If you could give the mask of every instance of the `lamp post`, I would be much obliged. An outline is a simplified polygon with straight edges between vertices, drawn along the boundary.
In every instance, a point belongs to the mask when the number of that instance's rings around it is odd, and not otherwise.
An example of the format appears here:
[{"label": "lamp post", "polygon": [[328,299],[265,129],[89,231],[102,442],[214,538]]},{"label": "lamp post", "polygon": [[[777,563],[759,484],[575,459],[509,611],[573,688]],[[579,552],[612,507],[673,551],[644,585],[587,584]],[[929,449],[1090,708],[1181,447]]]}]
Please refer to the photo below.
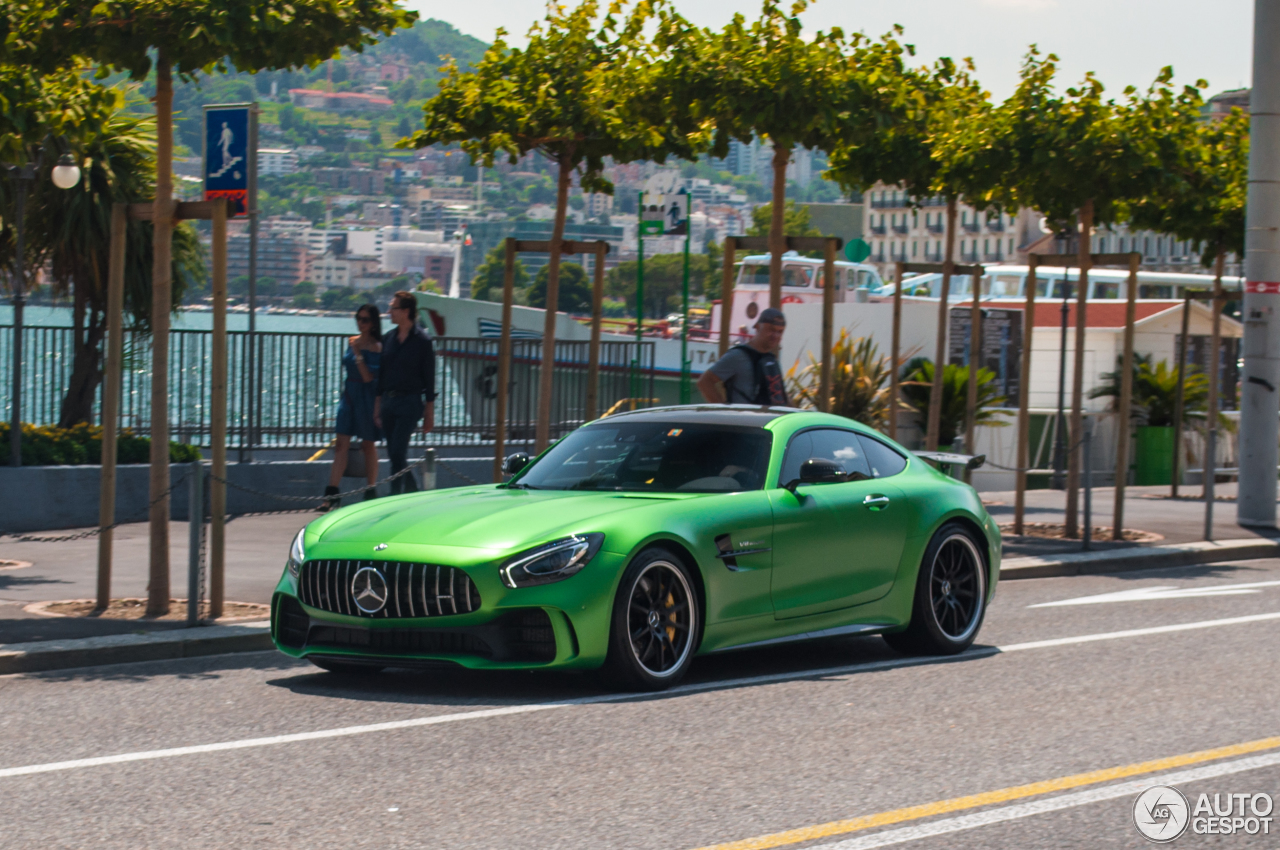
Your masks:
[{"label": "lamp post", "polygon": [[[25,302],[24,231],[27,194],[40,166],[40,155],[34,161],[20,166],[11,166],[7,169],[10,179],[16,184],[15,203],[15,255],[12,281],[13,327],[12,360],[12,392],[10,434],[11,467],[22,466],[21,441],[21,414],[24,306]],[[71,154],[63,154],[52,171],[51,180],[59,189],[70,189],[79,183],[81,171]]]}]

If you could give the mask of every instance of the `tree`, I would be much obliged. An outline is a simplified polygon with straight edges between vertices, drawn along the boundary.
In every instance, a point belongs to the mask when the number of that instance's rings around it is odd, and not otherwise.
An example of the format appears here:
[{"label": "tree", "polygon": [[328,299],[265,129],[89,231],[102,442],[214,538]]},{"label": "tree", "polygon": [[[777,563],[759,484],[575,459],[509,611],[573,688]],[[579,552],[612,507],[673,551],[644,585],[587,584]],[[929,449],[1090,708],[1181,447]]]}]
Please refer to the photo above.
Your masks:
[{"label": "tree", "polygon": [[1104,98],[1104,86],[1089,72],[1080,85],[1058,94],[1053,87],[1057,59],[1052,53],[1042,59],[1034,46],[1024,60],[1021,83],[1012,96],[996,109],[986,129],[993,150],[1001,152],[1002,166],[1013,178],[1013,203],[1042,211],[1051,222],[1068,223],[1078,219],[1079,283],[1076,288],[1076,325],[1068,463],[1065,529],[1068,538],[1078,534],[1078,503],[1083,425],[1084,348],[1090,256],[1093,229],[1122,221],[1130,200],[1174,194],[1179,179],[1173,166],[1184,160],[1185,127],[1199,115],[1201,82],[1177,92],[1171,83],[1173,70],[1166,66],[1144,94],[1129,86],[1121,103]]},{"label": "tree", "polygon": [[[58,422],[64,428],[90,419],[96,390],[102,380],[101,345],[105,330],[111,210],[114,203],[144,202],[153,193],[155,140],[152,120],[125,112],[124,96],[118,89],[106,89],[72,74],[52,74],[24,95],[5,84],[7,119],[53,130],[62,140],[28,138],[24,144],[14,124],[0,128],[0,142],[24,161],[42,153],[41,176],[33,185],[27,208],[25,268],[48,268],[51,291],[60,298],[70,294],[73,305],[73,340],[72,367]],[[144,222],[128,223],[124,303],[126,319],[136,330],[151,330],[151,228]],[[194,229],[186,223],[175,230],[172,270],[175,293],[198,288],[204,277],[203,257]],[[67,191],[53,186],[47,174],[63,151],[62,144],[82,168],[82,179]],[[5,225],[13,223],[8,195],[0,195]],[[12,250],[7,226],[0,253]],[[1,69],[0,82],[13,80],[12,69]],[[55,107],[56,114],[39,116],[49,106]]]},{"label": "tree", "polygon": [[143,80],[155,68],[157,153],[153,229],[152,317],[155,339],[151,415],[151,547],[148,616],[163,615],[169,609],[168,518],[168,444],[167,369],[168,315],[172,308],[173,208],[173,72],[186,79],[200,71],[225,70],[228,62],[242,72],[315,64],[333,56],[342,47],[360,50],[381,35],[412,23],[417,14],[403,11],[387,0],[361,0],[338,3],[331,0],[295,0],[289,4],[260,0],[225,0],[216,4],[198,0],[109,0],[95,4],[79,0],[0,0],[7,31],[0,45],[0,61],[48,73],[67,67],[79,56],[99,66],[101,75],[110,67],[125,71],[135,80]]},{"label": "tree", "polygon": [[[969,367],[956,364],[947,364],[943,370],[943,390],[940,415],[939,446],[950,446],[964,429],[969,375]],[[932,360],[918,358],[907,365],[900,388],[905,400],[918,411],[923,419],[928,420],[934,376],[934,364]],[[975,412],[975,424],[1000,427],[1010,424],[1005,417],[1008,411],[998,410],[1007,400],[1000,394],[995,372],[981,367],[978,371],[978,403]]]},{"label": "tree", "polygon": [[[659,254],[645,259],[644,280],[645,314],[651,318],[660,318],[676,307],[683,289],[683,254]],[[634,304],[637,276],[637,262],[625,261],[606,273],[605,290],[610,295],[622,299],[628,304]],[[695,294],[706,293],[709,279],[718,282],[719,266],[710,264],[708,255],[690,255],[690,293]]]},{"label": "tree", "polygon": [[415,288],[416,291],[433,293],[438,294],[443,294],[439,281],[433,278],[425,278],[419,282]]},{"label": "tree", "polygon": [[795,147],[830,149],[839,138],[857,137],[893,120],[902,98],[900,82],[902,48],[890,38],[871,43],[858,33],[847,39],[839,28],[804,39],[799,15],[807,6],[806,0],[795,0],[787,16],[774,0],[764,0],[760,17],[749,25],[739,13],[718,33],[688,27],[670,35],[675,47],[669,69],[664,72],[673,109],[689,112],[691,125],[703,120],[716,128],[712,156],[725,157],[731,138],[747,144],[757,136],[767,137],[774,147],[770,262],[771,306],[780,308],[784,243],[785,172]]},{"label": "tree", "polygon": [[[478,267],[471,281],[471,299],[501,302],[503,295],[505,264],[505,245],[500,244],[488,252],[483,263]],[[528,275],[523,264],[517,256],[514,263],[513,276],[513,289],[518,291],[528,285]]]},{"label": "tree", "polygon": [[[556,310],[560,312],[583,314],[591,313],[592,305],[592,289],[590,280],[584,268],[577,263],[565,263],[561,268],[561,282]],[[549,263],[541,268],[527,294],[528,306],[545,309],[547,301],[548,282],[550,275]]]},{"label": "tree", "polygon": [[[823,235],[819,229],[811,224],[810,212],[807,206],[798,206],[795,201],[787,200],[784,209],[784,233],[789,236],[819,236]],[[751,209],[752,225],[747,231],[747,236],[768,236],[772,225],[772,203],[765,203]]]},{"label": "tree", "polygon": [[[653,104],[655,47],[642,36],[655,11],[649,3],[639,3],[625,18],[614,17],[615,7],[599,22],[596,0],[586,0],[570,12],[552,4],[544,21],[530,28],[524,49],[511,46],[500,28],[493,44],[471,71],[463,71],[451,61],[437,93],[424,107],[424,127],[402,144],[418,147],[458,142],[474,162],[491,167],[497,155],[505,155],[511,164],[537,150],[557,165],[556,207],[551,239],[547,289],[549,301],[559,304],[561,253],[571,179],[576,170],[582,190],[612,194],[612,184],[602,176],[607,157],[621,163],[644,159],[662,162],[669,156],[695,157],[702,137],[688,135]],[[536,446],[539,451],[548,443],[553,370],[542,371]],[[544,329],[544,359],[550,363],[554,356],[555,316],[548,310]]]}]

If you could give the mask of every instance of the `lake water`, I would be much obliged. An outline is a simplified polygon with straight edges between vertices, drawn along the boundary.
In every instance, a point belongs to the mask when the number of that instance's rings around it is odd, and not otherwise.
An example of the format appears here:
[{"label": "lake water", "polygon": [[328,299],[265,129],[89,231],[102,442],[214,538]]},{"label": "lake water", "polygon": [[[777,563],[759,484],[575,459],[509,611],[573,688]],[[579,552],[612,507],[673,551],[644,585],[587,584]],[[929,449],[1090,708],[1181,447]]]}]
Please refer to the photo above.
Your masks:
[{"label": "lake water", "polygon": [[[266,313],[258,312],[256,330],[269,332],[316,333],[333,333],[352,334],[358,332],[353,316],[316,316]],[[73,312],[70,307],[28,306],[24,310],[24,324],[28,326],[69,327],[73,325]],[[213,313],[201,311],[182,311],[172,318],[171,327],[176,330],[211,330]],[[248,313],[229,312],[227,316],[228,331],[248,330]],[[11,325],[13,321],[13,307],[7,303],[0,306],[0,325]],[[389,320],[384,316],[384,330],[390,327]]]}]

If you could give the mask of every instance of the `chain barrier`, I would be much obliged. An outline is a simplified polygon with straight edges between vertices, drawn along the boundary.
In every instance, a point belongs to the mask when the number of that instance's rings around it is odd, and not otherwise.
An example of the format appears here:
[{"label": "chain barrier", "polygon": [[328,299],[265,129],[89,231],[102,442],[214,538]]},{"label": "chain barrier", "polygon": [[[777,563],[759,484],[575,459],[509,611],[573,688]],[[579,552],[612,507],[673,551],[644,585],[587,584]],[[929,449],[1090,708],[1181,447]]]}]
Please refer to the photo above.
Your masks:
[{"label": "chain barrier", "polygon": [[0,538],[20,542],[39,542],[52,543],[67,542],[94,537],[125,524],[140,522],[148,516],[152,507],[167,497],[176,489],[186,483],[190,473],[184,473],[178,480],[167,489],[149,502],[146,508],[131,516],[117,521],[108,526],[100,527],[72,534],[53,537],[27,535],[0,531]]},{"label": "chain barrier", "polygon": [[458,477],[474,485],[483,485],[490,482],[482,482],[462,472],[455,467],[438,458],[435,465],[446,470]]}]

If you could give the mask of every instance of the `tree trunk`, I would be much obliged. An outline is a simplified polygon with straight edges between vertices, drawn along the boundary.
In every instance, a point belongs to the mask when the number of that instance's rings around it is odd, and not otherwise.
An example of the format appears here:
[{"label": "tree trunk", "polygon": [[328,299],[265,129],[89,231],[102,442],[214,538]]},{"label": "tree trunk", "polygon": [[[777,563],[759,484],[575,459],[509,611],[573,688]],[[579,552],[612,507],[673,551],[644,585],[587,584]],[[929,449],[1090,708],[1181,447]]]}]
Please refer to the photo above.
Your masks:
[{"label": "tree trunk", "polygon": [[1069,435],[1067,483],[1067,497],[1065,515],[1065,536],[1070,539],[1079,536],[1078,512],[1078,496],[1081,474],[1082,441],[1084,433],[1083,410],[1084,359],[1087,323],[1086,304],[1088,293],[1088,275],[1091,259],[1091,234],[1094,210],[1093,201],[1089,199],[1079,211],[1080,230],[1078,247],[1079,267],[1077,291],[1076,333],[1074,351],[1072,402]]},{"label": "tree trunk", "polygon": [[769,241],[770,247],[770,306],[776,309],[781,309],[782,301],[781,289],[783,277],[782,272],[782,255],[786,250],[785,218],[786,170],[791,154],[791,147],[784,148],[775,141],[773,161],[773,185]]},{"label": "tree trunk", "polygon": [[543,353],[540,371],[538,410],[535,438],[535,450],[540,453],[550,442],[550,418],[551,414],[555,357],[555,337],[561,257],[560,249],[562,244],[567,213],[567,200],[572,171],[569,156],[561,155],[558,164],[557,203],[551,240],[545,303]]},{"label": "tree trunk", "polygon": [[77,333],[77,344],[74,352],[73,367],[68,386],[61,408],[59,426],[65,428],[81,423],[92,422],[93,404],[97,389],[102,380],[101,345],[105,331],[102,313],[93,309],[89,314],[89,325],[83,334]]},{"label": "tree trunk", "polygon": [[171,308],[171,257],[173,222],[172,183],[172,150],[173,140],[172,107],[173,92],[170,59],[162,48],[157,54],[155,103],[157,136],[156,189],[153,210],[154,235],[152,285],[152,317],[153,336],[150,431],[150,547],[147,616],[159,616],[168,613],[170,590],[169,561],[169,531],[170,505],[168,496],[161,497],[169,487],[169,445],[167,399],[169,324]]},{"label": "tree trunk", "polygon": [[933,382],[930,391],[930,399],[926,427],[926,450],[937,451],[939,442],[943,393],[943,374],[945,367],[947,318],[950,282],[954,265],[955,228],[957,212],[957,198],[950,195],[947,199],[946,216],[946,238],[943,276],[939,293],[940,299],[938,313]]}]

